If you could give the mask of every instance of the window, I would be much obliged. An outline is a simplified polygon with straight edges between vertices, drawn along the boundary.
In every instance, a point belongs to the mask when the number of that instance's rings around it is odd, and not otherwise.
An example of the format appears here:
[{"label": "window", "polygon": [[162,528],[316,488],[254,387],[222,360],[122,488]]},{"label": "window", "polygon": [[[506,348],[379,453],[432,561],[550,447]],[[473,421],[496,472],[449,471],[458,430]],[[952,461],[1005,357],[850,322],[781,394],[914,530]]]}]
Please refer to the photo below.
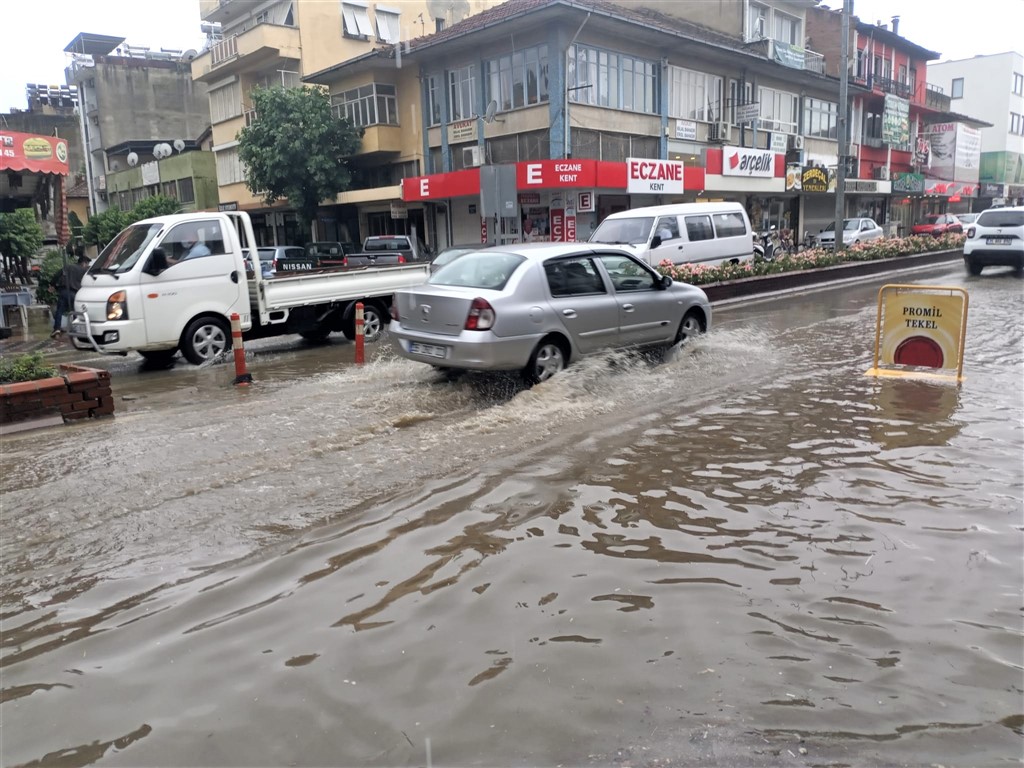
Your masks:
[{"label": "window", "polygon": [[487,90],[485,101],[495,100],[499,110],[503,111],[549,101],[547,45],[541,45],[485,62],[484,70],[484,80]]},{"label": "window", "polygon": [[791,134],[797,133],[798,103],[798,97],[794,94],[763,87],[758,90],[760,107],[759,116],[761,128]]},{"label": "window", "polygon": [[737,105],[748,104],[753,101],[753,87],[751,83],[744,83],[734,79],[730,81],[729,102],[729,122],[734,125],[739,125],[735,108]]},{"label": "window", "polygon": [[868,58],[866,52],[862,49],[858,49],[856,53],[856,66],[855,77],[861,79],[866,79],[867,75],[867,60]]},{"label": "window", "polygon": [[438,33],[444,30],[446,25],[446,22],[444,18],[435,18],[435,33]]},{"label": "window", "polygon": [[570,91],[569,98],[574,102],[653,114],[657,114],[659,110],[658,100],[660,64],[647,60],[609,52],[586,46],[576,45],[570,53],[568,80]]},{"label": "window", "polygon": [[659,236],[663,243],[680,238],[678,220],[676,216],[662,216],[657,221],[655,228],[655,235]]},{"label": "window", "polygon": [[1010,112],[1010,124],[1009,133],[1017,135],[1024,135],[1024,117],[1019,114]]},{"label": "window", "polygon": [[381,41],[387,43],[397,43],[400,38],[400,12],[382,9],[379,5],[375,11],[377,26],[377,38]]},{"label": "window", "polygon": [[179,196],[178,197],[179,201],[183,203],[193,203],[195,200],[193,178],[183,178],[178,181]]},{"label": "window", "polygon": [[392,85],[372,83],[367,85],[331,96],[332,112],[338,119],[345,118],[354,126],[361,127],[384,124],[389,125],[398,125],[397,101],[396,88]]},{"label": "window", "polygon": [[909,82],[910,90],[912,97],[916,95],[917,89],[917,73],[916,69],[911,69],[909,73]]},{"label": "window", "polygon": [[774,15],[774,39],[781,42],[796,46],[802,47],[802,37],[800,33],[800,18],[792,17],[775,10]]},{"label": "window", "polygon": [[748,234],[747,227],[742,215],[738,212],[727,212],[725,213],[715,214],[713,217],[716,233],[719,238],[739,236],[743,236]]},{"label": "window", "polygon": [[183,223],[173,227],[160,244],[169,259],[180,260],[189,257],[189,253],[199,242],[206,246],[197,253],[193,253],[191,258],[202,256],[225,253],[224,240],[219,223],[215,221],[204,221]]},{"label": "window", "polygon": [[1015,72],[1013,75],[1013,93],[1019,95],[1024,95],[1024,75]]},{"label": "window", "polygon": [[714,239],[714,233],[709,215],[695,215],[684,217],[688,240],[694,242]]},{"label": "window", "polygon": [[836,103],[805,97],[804,101],[803,124],[802,132],[805,136],[838,139],[838,107]]},{"label": "window", "polygon": [[964,78],[953,78],[951,86],[951,99],[958,99],[963,98],[964,84]]},{"label": "window", "polygon": [[748,38],[752,40],[758,40],[768,37],[768,9],[762,6],[751,4],[749,10]]},{"label": "window", "polygon": [[217,177],[219,185],[225,185],[244,182],[245,178],[243,166],[238,155],[237,147],[229,148],[215,152],[217,167]]},{"label": "window", "polygon": [[241,115],[242,111],[241,94],[239,84],[235,82],[209,92],[211,120],[213,124]]},{"label": "window", "polygon": [[454,70],[448,73],[451,112],[449,119],[453,121],[469,119],[473,117],[475,113],[474,107],[475,85],[475,65],[470,65]]},{"label": "window", "polygon": [[670,65],[668,73],[669,81],[668,94],[669,102],[668,113],[670,117],[711,122],[722,115],[723,81],[721,77]]},{"label": "window", "polygon": [[655,281],[655,276],[648,270],[628,257],[608,254],[598,256],[611,279],[616,292],[633,291],[649,291],[654,289]]},{"label": "window", "polygon": [[371,36],[373,32],[367,10],[367,4],[353,0],[346,0],[342,2],[343,32],[346,36],[365,39]]},{"label": "window", "polygon": [[877,142],[881,142],[882,138],[882,113],[866,110],[864,113],[863,126],[863,138],[866,140],[873,139]]},{"label": "window", "polygon": [[427,115],[431,126],[441,125],[441,109],[442,103],[441,76],[437,74],[426,76]]},{"label": "window", "polygon": [[177,186],[175,181],[163,182],[162,194],[167,197],[173,199],[178,199]]},{"label": "window", "polygon": [[906,65],[899,65],[899,82],[903,84],[908,84],[908,70]]},{"label": "window", "polygon": [[[591,258],[577,258],[575,259],[552,260],[545,263],[545,270],[550,292],[553,297],[561,297],[588,294],[606,293],[604,282]],[[458,264],[461,259],[453,263]]]}]

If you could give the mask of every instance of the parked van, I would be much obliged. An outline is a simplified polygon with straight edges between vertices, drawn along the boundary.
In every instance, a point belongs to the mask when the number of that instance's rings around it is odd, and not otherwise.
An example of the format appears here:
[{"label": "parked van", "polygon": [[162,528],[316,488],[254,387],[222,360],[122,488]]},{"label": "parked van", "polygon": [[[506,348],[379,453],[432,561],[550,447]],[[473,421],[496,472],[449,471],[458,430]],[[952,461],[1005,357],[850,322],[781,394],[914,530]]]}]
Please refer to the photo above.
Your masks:
[{"label": "parked van", "polygon": [[749,259],[753,256],[753,233],[744,207],[740,203],[710,202],[706,203],[688,203],[637,208],[609,215],[598,227],[590,238],[590,242],[626,246],[650,265],[656,266],[666,259],[674,264],[693,263],[712,265]]}]

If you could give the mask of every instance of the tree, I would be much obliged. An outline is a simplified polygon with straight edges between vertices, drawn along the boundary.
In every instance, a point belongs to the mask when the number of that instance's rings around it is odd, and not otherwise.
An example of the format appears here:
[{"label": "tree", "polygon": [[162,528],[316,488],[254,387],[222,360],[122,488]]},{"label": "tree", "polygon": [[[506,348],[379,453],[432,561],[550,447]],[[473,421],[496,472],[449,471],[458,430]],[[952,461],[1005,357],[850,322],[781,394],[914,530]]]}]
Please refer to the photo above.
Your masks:
[{"label": "tree", "polygon": [[131,223],[128,214],[114,208],[108,208],[105,212],[90,217],[84,229],[83,235],[85,243],[95,245],[101,250],[125,227]]},{"label": "tree", "polygon": [[180,212],[180,205],[178,201],[164,195],[157,195],[140,200],[128,213],[129,224],[141,220],[158,216],[174,214]]},{"label": "tree", "polygon": [[246,186],[255,194],[262,194],[267,205],[285,197],[296,209],[303,231],[309,234],[320,203],[348,189],[351,177],[347,161],[360,147],[363,130],[355,127],[346,119],[339,119],[332,114],[328,93],[309,87],[293,89],[275,88],[257,89],[251,94],[258,120],[239,132],[239,156],[247,169]]},{"label": "tree", "polygon": [[0,252],[4,260],[4,270],[9,279],[16,277],[26,286],[29,282],[29,259],[36,254],[41,247],[44,239],[42,228],[36,219],[34,208],[21,208],[9,213],[0,213]]}]

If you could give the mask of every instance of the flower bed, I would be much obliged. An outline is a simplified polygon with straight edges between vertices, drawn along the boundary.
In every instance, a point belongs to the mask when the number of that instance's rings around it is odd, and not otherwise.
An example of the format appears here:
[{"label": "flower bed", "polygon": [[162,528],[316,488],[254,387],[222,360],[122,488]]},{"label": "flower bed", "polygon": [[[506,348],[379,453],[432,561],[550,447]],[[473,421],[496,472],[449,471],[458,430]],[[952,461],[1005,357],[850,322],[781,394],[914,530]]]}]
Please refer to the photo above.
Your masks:
[{"label": "flower bed", "polygon": [[59,375],[43,378],[0,385],[0,431],[5,432],[36,425],[46,425],[93,417],[113,415],[114,409],[109,371],[65,364],[59,365]]},{"label": "flower bed", "polygon": [[749,260],[736,264],[725,264],[717,266],[708,266],[696,264],[673,264],[667,260],[660,263],[657,268],[663,274],[669,275],[675,280],[695,285],[704,285],[748,278],[818,269],[849,263],[877,261],[939,251],[948,251],[961,249],[965,239],[963,235],[945,235],[937,238],[915,236],[900,238],[889,238],[851,246],[839,252],[823,248],[809,249],[796,254],[782,256],[771,261]]}]

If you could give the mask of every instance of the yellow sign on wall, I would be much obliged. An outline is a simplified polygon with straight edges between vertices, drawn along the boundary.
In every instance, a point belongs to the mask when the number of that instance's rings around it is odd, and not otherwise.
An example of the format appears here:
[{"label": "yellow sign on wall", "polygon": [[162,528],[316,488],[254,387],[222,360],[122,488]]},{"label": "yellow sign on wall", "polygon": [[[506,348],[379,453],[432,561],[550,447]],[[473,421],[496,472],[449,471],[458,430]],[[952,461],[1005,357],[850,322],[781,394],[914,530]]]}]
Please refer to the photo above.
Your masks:
[{"label": "yellow sign on wall", "polygon": [[[905,368],[927,368],[941,370],[956,369],[955,379],[962,380],[962,371],[968,302],[968,296],[965,290],[956,287],[917,285],[885,285],[879,291],[874,365],[866,374],[878,376],[929,375]],[[951,374],[931,374],[940,378],[950,378]],[[886,368],[882,366],[900,366],[897,368]]]}]

